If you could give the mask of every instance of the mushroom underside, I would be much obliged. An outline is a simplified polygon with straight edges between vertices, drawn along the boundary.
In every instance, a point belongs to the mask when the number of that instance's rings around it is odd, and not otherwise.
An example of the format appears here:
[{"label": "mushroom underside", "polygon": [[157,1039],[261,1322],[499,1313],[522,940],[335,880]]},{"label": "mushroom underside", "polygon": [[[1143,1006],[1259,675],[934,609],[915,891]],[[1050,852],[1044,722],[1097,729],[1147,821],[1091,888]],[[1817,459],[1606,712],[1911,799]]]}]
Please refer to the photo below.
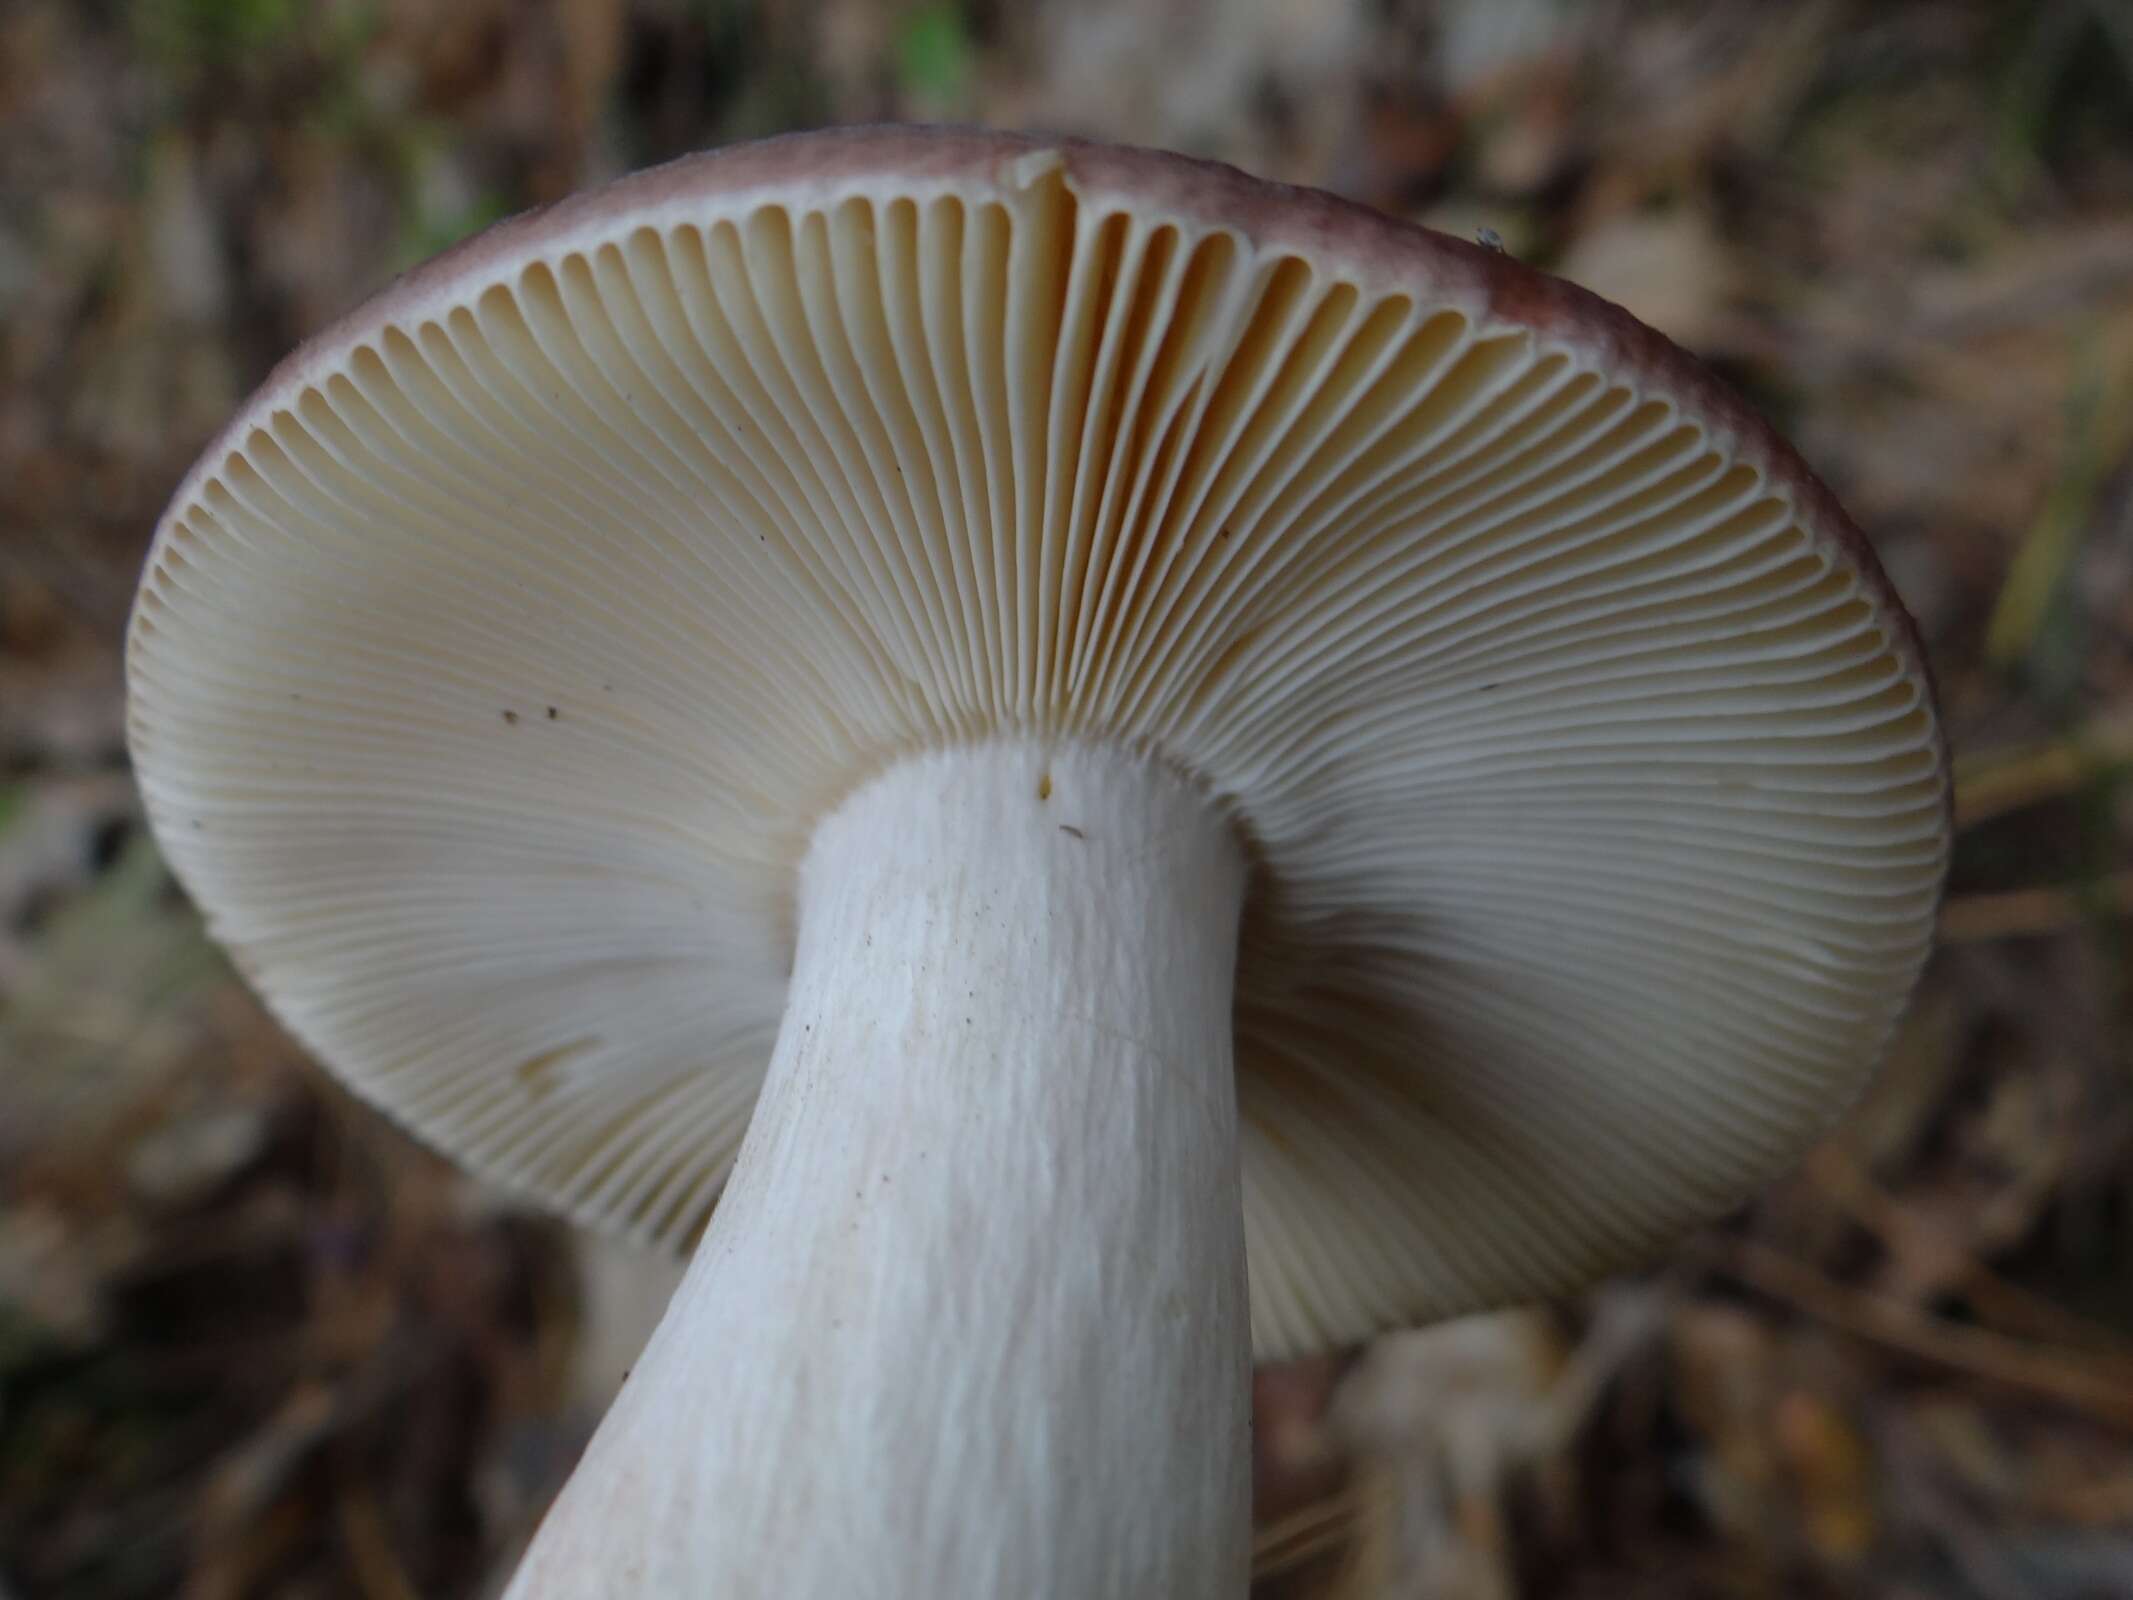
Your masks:
[{"label": "mushroom underside", "polygon": [[[675,166],[501,229],[326,334],[263,390],[181,489],[159,531],[129,637],[130,739],[157,836],[221,937],[288,1027],[361,1093],[486,1174],[640,1239],[703,1244],[682,1294],[516,1592],[688,1592],[704,1571],[811,1573],[832,1594],[905,1529],[911,1592],[1026,1592],[1059,1559],[1093,1592],[1182,1592],[1239,1560],[1243,1364],[1583,1283],[1724,1208],[1794,1154],[1865,1081],[1925,956],[1947,850],[1946,764],[1916,643],[1858,535],[1790,452],[1686,359],[1619,314],[1485,252],[1175,158],[961,135],[842,134]],[[635,1528],[633,1578],[585,1587],[616,1528]],[[762,1468],[792,1438],[838,1469],[803,1482]],[[1128,1459],[1084,1505],[1061,1487]]]}]

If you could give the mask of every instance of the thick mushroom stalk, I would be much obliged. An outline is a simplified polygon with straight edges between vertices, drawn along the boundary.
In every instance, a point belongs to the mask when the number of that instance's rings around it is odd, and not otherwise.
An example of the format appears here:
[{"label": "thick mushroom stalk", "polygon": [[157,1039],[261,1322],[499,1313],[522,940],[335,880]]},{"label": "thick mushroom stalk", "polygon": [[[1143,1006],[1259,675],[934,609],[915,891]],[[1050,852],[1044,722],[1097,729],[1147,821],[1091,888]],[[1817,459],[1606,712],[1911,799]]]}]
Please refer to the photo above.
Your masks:
[{"label": "thick mushroom stalk", "polygon": [[537,1538],[511,1596],[1241,1595],[1248,1570],[1250,1360],[1230,1006],[1246,862],[1232,827],[1187,781],[1159,764],[1101,748],[1013,743],[917,756],[874,778],[819,827],[804,864],[790,1001],[753,1121],[720,1206],[666,1317]]}]

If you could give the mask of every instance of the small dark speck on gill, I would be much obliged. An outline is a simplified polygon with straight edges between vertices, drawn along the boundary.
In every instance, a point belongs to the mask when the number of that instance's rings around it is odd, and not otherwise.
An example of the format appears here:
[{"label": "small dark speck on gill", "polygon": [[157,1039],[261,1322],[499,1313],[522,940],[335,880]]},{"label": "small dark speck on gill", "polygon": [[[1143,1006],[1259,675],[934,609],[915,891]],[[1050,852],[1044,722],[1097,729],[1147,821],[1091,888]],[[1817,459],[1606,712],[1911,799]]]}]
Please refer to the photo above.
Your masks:
[{"label": "small dark speck on gill", "polygon": [[586,1038],[572,1041],[532,1056],[519,1064],[515,1071],[515,1076],[529,1096],[537,1100],[542,1099],[557,1086],[557,1079],[564,1063],[590,1049],[598,1042],[594,1039]]},{"label": "small dark speck on gill", "polygon": [[559,719],[559,710],[557,706],[553,705],[548,705],[545,709],[545,713],[547,720],[554,721]]},{"label": "small dark speck on gill", "polygon": [[502,719],[507,725],[516,726],[520,720],[519,715],[515,710],[506,709],[501,712]]}]

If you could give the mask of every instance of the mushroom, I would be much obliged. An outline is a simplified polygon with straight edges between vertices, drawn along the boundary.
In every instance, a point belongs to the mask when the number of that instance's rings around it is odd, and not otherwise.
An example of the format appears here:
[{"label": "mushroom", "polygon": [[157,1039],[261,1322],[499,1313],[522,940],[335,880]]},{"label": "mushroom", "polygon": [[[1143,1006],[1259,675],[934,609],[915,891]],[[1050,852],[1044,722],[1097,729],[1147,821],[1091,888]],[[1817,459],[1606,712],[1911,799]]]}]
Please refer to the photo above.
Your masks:
[{"label": "mushroom", "polygon": [[287,360],[182,483],[156,534],[129,635],[130,738],[156,833],[220,939],[290,1031],[367,1099],[484,1175],[642,1240],[697,1248],[672,1306],[519,1570],[514,1595],[1236,1595],[1248,1580],[1248,1364],[1568,1288],[1649,1256],[1780,1169],[1862,1086],[1926,955],[1948,846],[1947,765],[1917,637],[1859,534],[1799,459],[1713,377],[1626,314],[1493,251],[1182,157],[988,133],[861,129],[790,137],[678,162],[498,226],[395,284]]}]

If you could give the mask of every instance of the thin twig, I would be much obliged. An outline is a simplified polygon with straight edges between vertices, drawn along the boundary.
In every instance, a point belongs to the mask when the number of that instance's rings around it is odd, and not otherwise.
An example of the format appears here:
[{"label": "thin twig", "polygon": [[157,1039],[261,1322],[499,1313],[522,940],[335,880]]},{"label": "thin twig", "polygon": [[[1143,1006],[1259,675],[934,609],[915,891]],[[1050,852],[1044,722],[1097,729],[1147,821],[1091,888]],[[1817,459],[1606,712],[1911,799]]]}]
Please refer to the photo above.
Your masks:
[{"label": "thin twig", "polygon": [[1286,1573],[1342,1548],[1350,1540],[1358,1514],[1351,1491],[1343,1490],[1306,1505],[1255,1531],[1253,1541],[1252,1570],[1255,1583]]},{"label": "thin twig", "polygon": [[2045,626],[2080,543],[2090,530],[2095,505],[2114,463],[2113,441],[2107,440],[2106,416],[2119,410],[2121,395],[2109,393],[2092,348],[2083,374],[2069,403],[2065,455],[2057,478],[2009,566],[1987,626],[1985,652],[1988,663],[2002,669],[2014,667],[2028,656]]},{"label": "thin twig", "polygon": [[2098,921],[2133,915],[2133,870],[2071,887],[2054,886],[1961,896],[1947,902],[1941,912],[1939,936],[1946,944],[2048,936],[2089,926]]},{"label": "thin twig", "polygon": [[339,1495],[336,1506],[341,1534],[350,1555],[350,1568],[366,1600],[420,1600],[394,1548],[385,1520],[373,1494],[363,1485],[350,1485]]},{"label": "thin twig", "polygon": [[1711,1250],[1711,1265],[1752,1289],[1791,1305],[1819,1321],[1885,1347],[1980,1380],[2029,1393],[2117,1427],[2133,1429],[2133,1371],[2101,1362],[2086,1353],[2017,1341],[1992,1330],[1949,1323],[1903,1303],[1848,1287],[1769,1247],[1745,1240]]},{"label": "thin twig", "polygon": [[[1969,1250],[1950,1245],[1951,1282],[1981,1318],[2009,1336],[2063,1341],[2123,1362],[2133,1374],[2133,1351],[2110,1330],[2006,1279]],[[1909,1205],[1880,1186],[1851,1155],[1835,1144],[1820,1147],[1809,1160],[1808,1170],[1823,1194],[1895,1256],[1916,1249],[1919,1239],[1937,1236],[1939,1230]]]},{"label": "thin twig", "polygon": [[1957,827],[1966,828],[2016,810],[2071,793],[2118,768],[2133,765],[2133,708],[2116,708],[2063,738],[1958,764],[1955,779]]}]

